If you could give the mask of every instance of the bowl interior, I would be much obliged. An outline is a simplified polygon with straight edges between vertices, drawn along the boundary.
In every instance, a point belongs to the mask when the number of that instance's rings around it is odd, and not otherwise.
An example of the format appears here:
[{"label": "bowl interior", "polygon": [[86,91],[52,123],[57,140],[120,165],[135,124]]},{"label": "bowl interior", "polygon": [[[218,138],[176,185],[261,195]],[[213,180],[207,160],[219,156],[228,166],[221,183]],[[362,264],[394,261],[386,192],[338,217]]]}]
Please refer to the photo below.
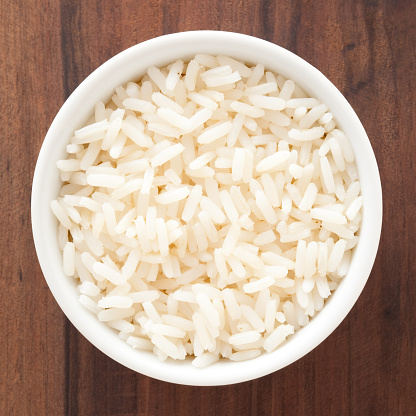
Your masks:
[{"label": "bowl interior", "polygon": [[[340,323],[355,303],[367,280],[374,261],[380,236],[382,212],[381,188],[377,165],[369,140],[356,114],[342,95],[330,81],[316,69],[300,58],[285,49],[265,41],[245,35],[227,32],[200,31],[167,35],[137,45],[112,58],[96,70],[75,90],[62,107],[49,129],[38,158],[32,187],[32,225],[35,244],[40,264],[50,289],[63,311],[80,332],[101,351],[122,364],[143,374],[166,381],[192,385],[216,385],[236,383],[256,378],[285,367],[310,351],[326,338]],[[309,94],[325,103],[333,114],[338,125],[349,138],[355,154],[364,203],[360,240],[356,248],[348,274],[327,302],[323,310],[314,317],[308,325],[297,332],[286,343],[270,354],[265,353],[253,360],[235,363],[223,360],[203,370],[194,368],[190,362],[159,361],[152,353],[134,350],[118,337],[115,331],[98,321],[96,317],[79,304],[75,279],[66,278],[62,270],[62,255],[57,245],[57,222],[50,210],[50,203],[58,194],[61,184],[55,162],[66,157],[65,147],[74,131],[85,123],[93,111],[95,103],[99,100],[108,101],[116,87],[129,81],[141,79],[150,65],[158,67],[163,66],[177,59],[188,59],[197,53],[221,54],[230,56],[248,63],[262,63],[268,69],[294,80]]]}]

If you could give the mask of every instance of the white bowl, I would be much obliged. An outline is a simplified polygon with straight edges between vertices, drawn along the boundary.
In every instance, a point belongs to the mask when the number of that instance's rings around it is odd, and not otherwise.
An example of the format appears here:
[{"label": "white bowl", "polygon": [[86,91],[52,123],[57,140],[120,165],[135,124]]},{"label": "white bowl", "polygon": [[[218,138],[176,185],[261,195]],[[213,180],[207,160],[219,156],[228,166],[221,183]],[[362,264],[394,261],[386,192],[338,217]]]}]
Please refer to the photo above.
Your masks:
[{"label": "white bowl", "polygon": [[[287,366],[311,351],[335,330],[353,306],[364,287],[374,262],[379,242],[382,218],[382,197],[380,179],[376,160],[366,133],[356,114],[344,97],[323,74],[296,55],[269,42],[245,35],[229,32],[199,31],[173,34],[153,39],[129,48],[107,61],[83,81],[63,105],[54,120],[46,136],[39,155],[34,175],[32,193],[32,226],[36,250],[43,273],[53,295],[63,311],[73,324],[90,342],[107,355],[125,366],[145,375],[165,381],[189,385],[219,385],[236,383],[258,378]],[[139,79],[150,65],[163,66],[179,58],[186,59],[198,53],[221,54],[230,56],[249,63],[262,63],[267,68],[295,81],[309,94],[325,103],[333,114],[338,125],[350,139],[356,158],[363,196],[363,215],[359,242],[356,247],[348,274],[326,303],[324,309],[284,344],[271,354],[265,353],[253,360],[240,362],[221,361],[205,369],[198,369],[192,366],[190,360],[179,362],[169,361],[161,362],[150,352],[134,350],[117,336],[116,332],[101,322],[79,303],[75,280],[64,276],[62,269],[62,255],[57,244],[57,222],[50,210],[50,201],[57,197],[61,184],[55,162],[66,157],[65,148],[73,131],[82,126],[93,112],[94,106],[98,99],[107,102],[116,86]]]}]

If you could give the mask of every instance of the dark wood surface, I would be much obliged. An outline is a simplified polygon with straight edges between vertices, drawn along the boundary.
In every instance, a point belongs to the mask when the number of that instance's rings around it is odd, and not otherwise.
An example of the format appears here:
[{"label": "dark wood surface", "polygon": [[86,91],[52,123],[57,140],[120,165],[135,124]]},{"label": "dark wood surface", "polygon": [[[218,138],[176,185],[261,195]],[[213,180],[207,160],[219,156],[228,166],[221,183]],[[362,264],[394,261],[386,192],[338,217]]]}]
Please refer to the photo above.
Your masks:
[{"label": "dark wood surface", "polygon": [[[416,383],[416,238],[415,177],[416,149],[416,2],[395,0],[317,1],[175,0],[120,0],[2,0],[0,4],[0,164],[1,186],[0,211],[0,415],[259,415],[416,415],[415,387]],[[289,367],[261,379],[233,386],[208,388],[179,386],[154,380],[124,368],[100,352],[81,336],[65,317],[50,293],[39,267],[32,239],[30,217],[31,182],[39,149],[49,126],[63,102],[83,79],[111,56],[135,44],[162,34],[195,29],[214,29],[241,32],[268,40],[291,50],[321,70],[344,94],[360,117],[368,133],[379,164],[384,194],[384,222],[380,247],[370,279],[353,310],[333,334],[315,350]]]}]

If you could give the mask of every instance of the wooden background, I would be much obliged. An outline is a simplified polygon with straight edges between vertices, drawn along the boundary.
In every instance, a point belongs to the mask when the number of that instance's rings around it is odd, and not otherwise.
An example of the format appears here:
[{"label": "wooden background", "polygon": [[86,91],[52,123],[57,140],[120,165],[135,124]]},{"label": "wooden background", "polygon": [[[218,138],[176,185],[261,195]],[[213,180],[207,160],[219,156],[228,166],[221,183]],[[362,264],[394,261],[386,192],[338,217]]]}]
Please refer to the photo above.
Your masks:
[{"label": "wooden background", "polygon": [[[0,214],[0,415],[7,415],[260,415],[415,415],[416,355],[415,167],[416,133],[416,2],[393,0],[344,1],[230,0],[147,0],[112,1],[108,0],[0,0],[0,169],[1,181]],[[83,338],[64,316],[48,289],[37,261],[31,234],[30,213],[31,182],[39,149],[49,126],[63,102],[83,79],[111,56],[137,43],[163,34],[194,29],[218,29],[250,34],[278,44],[294,52],[322,71],[344,94],[360,117],[368,133],[379,164],[384,194],[384,222],[381,243],[376,262],[368,283],[353,310],[333,334],[310,354],[287,368],[258,380],[228,387],[187,387],[160,382],[130,371],[105,356]]]}]

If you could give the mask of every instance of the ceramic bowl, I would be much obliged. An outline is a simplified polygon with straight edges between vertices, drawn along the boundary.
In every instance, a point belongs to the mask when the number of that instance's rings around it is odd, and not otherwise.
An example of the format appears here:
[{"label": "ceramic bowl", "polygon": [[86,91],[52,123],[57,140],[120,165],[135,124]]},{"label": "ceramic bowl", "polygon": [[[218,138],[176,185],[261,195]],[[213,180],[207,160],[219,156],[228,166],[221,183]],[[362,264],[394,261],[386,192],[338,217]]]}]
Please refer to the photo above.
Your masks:
[{"label": "ceramic bowl", "polygon": [[[230,32],[198,31],[172,34],[146,41],[123,51],[106,62],[85,79],[65,102],[52,123],[41,148],[34,175],[32,193],[32,229],[37,253],[41,267],[50,290],[65,314],[73,324],[90,342],[107,355],[130,369],[154,378],[170,382],[189,385],[221,385],[241,382],[257,378],[278,370],[296,361],[312,350],[333,332],[350,311],[363,289],[374,263],[380,236],[382,217],[382,197],[380,179],[376,160],[367,135],[357,115],[338,89],[319,71],[299,57],[279,46],[257,38]],[[356,157],[356,163],[361,183],[363,200],[362,223],[359,241],[355,249],[349,271],[347,275],[319,313],[303,328],[290,337],[288,341],[270,354],[264,353],[253,360],[238,362],[222,360],[207,368],[197,369],[191,365],[191,360],[161,362],[151,352],[135,350],[118,337],[117,333],[84,308],[79,302],[75,279],[65,277],[62,268],[62,255],[57,244],[57,221],[50,210],[50,202],[57,197],[61,184],[56,164],[57,160],[66,158],[65,148],[74,130],[79,129],[92,113],[97,100],[108,101],[116,87],[129,81],[139,79],[151,65],[160,67],[179,59],[189,59],[197,53],[220,54],[230,56],[248,63],[263,63],[266,68],[293,80],[301,86],[309,95],[317,98],[326,105],[333,114],[338,125],[349,138]]]}]

